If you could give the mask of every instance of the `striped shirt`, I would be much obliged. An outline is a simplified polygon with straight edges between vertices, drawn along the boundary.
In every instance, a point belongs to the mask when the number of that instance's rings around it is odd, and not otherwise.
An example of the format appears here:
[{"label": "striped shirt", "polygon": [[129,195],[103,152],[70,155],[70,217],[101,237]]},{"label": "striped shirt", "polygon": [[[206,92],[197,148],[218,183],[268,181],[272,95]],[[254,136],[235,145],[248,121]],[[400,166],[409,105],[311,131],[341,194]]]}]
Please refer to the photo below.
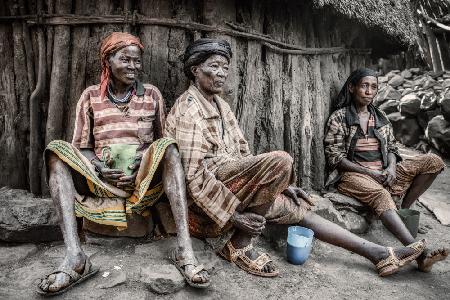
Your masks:
[{"label": "striped shirt", "polygon": [[370,169],[377,170],[383,170],[382,154],[381,153],[380,143],[374,132],[375,124],[375,117],[371,113],[368,121],[367,134],[364,133],[361,127],[359,129],[356,134],[357,138],[354,154],[353,158],[355,162],[361,165]]},{"label": "striped shirt", "polygon": [[165,120],[163,99],[161,94],[157,88],[149,84],[142,84],[138,82],[135,86],[130,101],[125,109],[120,109],[105,96],[102,100],[100,97],[100,85],[89,86],[82,94],[77,104],[75,125],[72,143],[77,149],[94,149],[97,157],[101,158],[102,149],[107,146],[114,144],[120,144],[141,145],[137,151],[142,151],[156,139],[162,137],[163,129],[163,125]]}]

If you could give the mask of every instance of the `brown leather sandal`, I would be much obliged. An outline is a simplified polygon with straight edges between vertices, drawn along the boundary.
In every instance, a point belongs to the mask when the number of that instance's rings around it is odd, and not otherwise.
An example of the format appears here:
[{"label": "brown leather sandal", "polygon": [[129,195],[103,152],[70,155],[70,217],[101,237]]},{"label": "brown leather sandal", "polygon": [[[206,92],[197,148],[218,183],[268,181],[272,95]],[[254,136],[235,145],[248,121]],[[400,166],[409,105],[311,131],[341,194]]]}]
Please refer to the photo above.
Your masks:
[{"label": "brown leather sandal", "polygon": [[399,264],[400,262],[400,266],[402,266],[411,262],[416,259],[422,254],[425,249],[426,243],[425,239],[423,239],[421,240],[405,246],[412,249],[416,252],[414,252],[410,255],[401,259],[400,258]]},{"label": "brown leather sandal", "polygon": [[[235,264],[240,268],[251,274],[263,277],[275,277],[279,275],[279,271],[277,270],[269,273],[263,271],[264,266],[265,266],[272,261],[267,253],[263,253],[254,260],[252,260],[244,253],[254,248],[253,247],[252,243],[243,248],[237,249],[232,245],[231,241],[228,241],[225,246],[218,254],[225,259]],[[223,252],[226,246],[228,250],[228,255]]]},{"label": "brown leather sandal", "polygon": [[376,267],[378,271],[378,275],[382,277],[384,277],[395,273],[399,270],[400,266],[400,261],[395,254],[392,247],[387,247],[387,248],[389,255],[388,257],[382,260],[376,264]]}]

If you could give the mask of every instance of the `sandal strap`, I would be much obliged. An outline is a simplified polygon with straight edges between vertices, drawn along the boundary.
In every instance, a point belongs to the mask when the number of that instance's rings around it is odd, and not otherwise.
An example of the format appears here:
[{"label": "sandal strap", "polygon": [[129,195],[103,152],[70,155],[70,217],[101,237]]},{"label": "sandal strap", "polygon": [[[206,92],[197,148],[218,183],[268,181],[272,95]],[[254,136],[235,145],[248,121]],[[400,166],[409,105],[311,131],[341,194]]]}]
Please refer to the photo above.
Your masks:
[{"label": "sandal strap", "polygon": [[388,257],[382,260],[376,264],[376,268],[379,269],[380,269],[389,265],[398,265],[400,261],[399,260],[395,254],[392,247],[387,247],[387,248],[389,255]]},{"label": "sandal strap", "polygon": [[417,252],[419,252],[425,249],[426,242],[424,241],[426,240],[419,240],[421,241],[417,241],[406,246],[407,247],[412,249],[416,251]]},{"label": "sandal strap", "polygon": [[[192,270],[188,271],[190,272],[186,271],[186,267],[185,270],[185,274],[192,280],[194,276],[199,274],[201,271],[206,270],[203,264],[201,264],[195,267]],[[188,265],[192,265],[194,266],[196,265],[190,264]]]},{"label": "sandal strap", "polygon": [[231,241],[228,241],[226,245],[228,248],[230,257],[230,261],[234,262],[239,258],[242,256],[247,257],[244,253],[250,250],[253,249],[253,245],[251,243],[245,247],[236,249],[232,244]]},{"label": "sandal strap", "polygon": [[67,274],[70,278],[71,276],[72,281],[76,281],[80,279],[78,278],[81,278],[82,275],[81,275],[75,271],[69,268],[65,267],[63,267],[52,273],[52,274],[63,273]]}]

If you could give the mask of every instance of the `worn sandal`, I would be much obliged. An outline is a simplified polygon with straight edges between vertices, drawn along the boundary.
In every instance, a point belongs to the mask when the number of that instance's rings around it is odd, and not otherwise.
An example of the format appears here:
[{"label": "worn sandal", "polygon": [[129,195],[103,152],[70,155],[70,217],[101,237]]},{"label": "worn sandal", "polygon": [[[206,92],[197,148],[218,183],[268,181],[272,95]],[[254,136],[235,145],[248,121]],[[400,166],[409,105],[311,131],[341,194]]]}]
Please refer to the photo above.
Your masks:
[{"label": "worn sandal", "polygon": [[61,294],[69,290],[76,285],[82,282],[96,274],[99,270],[99,268],[93,266],[88,258],[86,258],[84,269],[82,274],[77,273],[77,272],[69,268],[65,267],[61,268],[56,271],[49,274],[46,276],[47,280],[49,276],[54,274],[63,273],[67,274],[70,278],[70,282],[69,285],[55,292],[47,291],[42,290],[39,286],[40,284],[36,287],[36,292],[41,295],[45,297],[53,296]]},{"label": "worn sandal", "polygon": [[399,270],[400,266],[400,261],[395,254],[392,247],[387,247],[387,248],[389,255],[388,257],[382,260],[376,264],[376,268],[377,268],[379,276],[384,277],[395,273]]},{"label": "worn sandal", "polygon": [[270,273],[262,271],[264,267],[270,262],[272,262],[268,254],[264,253],[262,254],[254,260],[252,260],[244,253],[254,248],[252,244],[240,249],[235,249],[230,240],[225,245],[228,249],[229,255],[226,255],[223,250],[219,251],[218,254],[225,259],[235,264],[240,268],[251,274],[263,277],[275,277],[279,275],[278,269]]},{"label": "worn sandal", "polygon": [[411,262],[416,259],[422,254],[425,249],[426,243],[425,239],[422,239],[422,240],[415,242],[406,246],[407,247],[413,249],[415,252],[408,256],[404,258],[400,259],[399,264],[400,262],[400,266],[402,266]]},{"label": "worn sandal", "polygon": [[[177,259],[176,255],[177,253],[176,249],[174,249],[169,253],[169,258],[171,261],[179,271],[184,277],[187,283],[191,286],[197,288],[205,288],[209,287],[211,282],[209,281],[202,283],[193,282],[192,280],[194,276],[199,274],[202,270],[208,272],[202,264],[198,265],[195,261],[188,259]],[[195,266],[192,270],[188,271],[186,271],[186,266],[189,265]]]}]

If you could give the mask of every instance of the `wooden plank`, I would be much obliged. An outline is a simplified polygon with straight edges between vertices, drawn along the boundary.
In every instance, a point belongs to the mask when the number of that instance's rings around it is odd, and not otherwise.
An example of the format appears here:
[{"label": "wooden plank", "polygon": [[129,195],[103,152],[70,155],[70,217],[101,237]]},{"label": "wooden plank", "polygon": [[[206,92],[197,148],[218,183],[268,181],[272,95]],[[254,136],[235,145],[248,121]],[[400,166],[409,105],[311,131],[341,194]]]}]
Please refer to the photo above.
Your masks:
[{"label": "wooden plank", "polygon": [[[0,153],[2,153],[2,159],[0,159],[0,186],[9,186],[15,188],[27,188],[27,175],[25,166],[26,160],[24,153],[25,145],[21,144],[20,133],[18,130],[16,121],[19,113],[19,101],[15,86],[15,72],[14,68],[15,56],[14,50],[17,51],[14,47],[17,41],[13,39],[14,35],[11,25],[0,25],[0,54],[1,58],[0,63]],[[6,15],[5,6],[0,11]],[[22,75],[26,80],[26,73]],[[21,28],[20,23],[17,27]]]}]

